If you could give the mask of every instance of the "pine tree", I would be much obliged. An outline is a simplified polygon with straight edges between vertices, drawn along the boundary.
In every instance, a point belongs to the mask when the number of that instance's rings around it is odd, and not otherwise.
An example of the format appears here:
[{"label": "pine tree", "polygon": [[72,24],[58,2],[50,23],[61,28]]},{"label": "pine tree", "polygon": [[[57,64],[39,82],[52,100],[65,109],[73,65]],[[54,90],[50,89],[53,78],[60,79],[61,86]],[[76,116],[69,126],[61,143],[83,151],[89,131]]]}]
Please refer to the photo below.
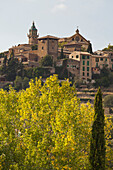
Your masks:
[{"label": "pine tree", "polygon": [[90,146],[90,157],[91,169],[94,170],[105,170],[105,142],[104,127],[105,123],[104,122],[104,112],[102,102],[102,96],[101,89],[99,88],[97,93],[95,97],[94,105],[94,109],[95,113],[94,122],[92,128],[92,134]]}]

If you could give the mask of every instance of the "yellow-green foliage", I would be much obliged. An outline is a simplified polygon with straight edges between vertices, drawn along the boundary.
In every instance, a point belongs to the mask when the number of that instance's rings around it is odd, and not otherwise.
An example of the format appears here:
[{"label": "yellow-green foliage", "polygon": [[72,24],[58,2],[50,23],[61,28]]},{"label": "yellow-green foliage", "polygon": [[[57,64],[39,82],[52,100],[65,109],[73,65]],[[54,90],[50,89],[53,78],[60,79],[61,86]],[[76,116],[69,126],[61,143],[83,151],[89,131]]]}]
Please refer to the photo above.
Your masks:
[{"label": "yellow-green foliage", "polygon": [[[91,128],[93,120],[94,112],[89,102],[87,105],[81,104],[79,100],[76,96],[76,91],[74,87],[70,87],[70,84],[68,80],[62,83],[62,86],[60,86],[56,75],[47,78],[46,82],[42,87],[41,80],[36,79],[35,83],[31,80],[29,88],[18,93],[11,88],[9,92],[1,90],[0,93],[0,168],[3,169],[19,170],[23,169],[28,170],[57,170],[61,170],[89,169],[89,160],[88,162],[90,144]],[[111,125],[107,119],[106,128],[106,135],[109,140]],[[107,157],[106,161],[107,165],[111,159],[111,150],[107,147]]]},{"label": "yellow-green foliage", "polygon": [[69,42],[59,42],[58,45],[59,47],[63,47],[64,45],[68,43]]}]

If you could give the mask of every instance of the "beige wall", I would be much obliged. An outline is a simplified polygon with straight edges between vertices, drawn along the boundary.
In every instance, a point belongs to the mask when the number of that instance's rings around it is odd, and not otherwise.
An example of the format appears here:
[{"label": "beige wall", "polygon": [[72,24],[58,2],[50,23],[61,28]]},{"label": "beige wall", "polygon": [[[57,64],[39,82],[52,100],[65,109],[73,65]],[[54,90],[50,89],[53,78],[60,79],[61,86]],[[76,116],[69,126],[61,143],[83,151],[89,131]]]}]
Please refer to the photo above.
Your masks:
[{"label": "beige wall", "polygon": [[86,80],[87,82],[87,80],[92,78],[92,63],[91,54],[86,52],[78,52],[76,51],[69,55],[69,58],[74,59],[72,60],[80,61],[80,79]]},{"label": "beige wall", "polygon": [[67,62],[67,67],[68,71],[75,75],[75,77],[79,78],[80,72],[80,61],[75,60],[71,59],[68,59]]},{"label": "beige wall", "polygon": [[92,66],[93,68],[98,67],[101,69],[102,69],[104,65],[108,65],[108,68],[110,68],[110,60],[107,55],[106,57],[104,56],[96,55],[92,55]]},{"label": "beige wall", "polygon": [[[88,79],[92,79],[92,64],[91,55],[89,54],[90,55],[82,54],[80,56],[80,78],[82,78],[82,79],[87,81]],[[83,58],[84,56],[84,60]]]}]

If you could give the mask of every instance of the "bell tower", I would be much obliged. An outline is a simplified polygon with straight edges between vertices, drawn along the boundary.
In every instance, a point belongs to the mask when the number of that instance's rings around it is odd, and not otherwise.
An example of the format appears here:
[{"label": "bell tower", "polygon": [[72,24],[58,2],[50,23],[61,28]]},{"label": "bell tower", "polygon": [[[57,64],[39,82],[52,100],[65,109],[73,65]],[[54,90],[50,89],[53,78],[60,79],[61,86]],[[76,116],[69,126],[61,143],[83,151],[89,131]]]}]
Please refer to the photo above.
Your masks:
[{"label": "bell tower", "polygon": [[33,22],[31,28],[29,30],[29,34],[27,35],[29,39],[29,44],[37,44],[37,39],[39,36],[39,34],[37,34],[37,30],[35,26],[34,21]]}]

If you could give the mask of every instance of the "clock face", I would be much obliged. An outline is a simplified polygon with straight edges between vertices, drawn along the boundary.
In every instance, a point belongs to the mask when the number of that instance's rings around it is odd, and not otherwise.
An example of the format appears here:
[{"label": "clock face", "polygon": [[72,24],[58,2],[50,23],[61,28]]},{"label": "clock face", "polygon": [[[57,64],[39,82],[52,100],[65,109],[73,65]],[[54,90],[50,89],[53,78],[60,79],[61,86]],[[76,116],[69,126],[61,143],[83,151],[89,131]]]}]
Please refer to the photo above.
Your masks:
[{"label": "clock face", "polygon": [[80,40],[79,36],[76,36],[75,39],[77,42]]}]

